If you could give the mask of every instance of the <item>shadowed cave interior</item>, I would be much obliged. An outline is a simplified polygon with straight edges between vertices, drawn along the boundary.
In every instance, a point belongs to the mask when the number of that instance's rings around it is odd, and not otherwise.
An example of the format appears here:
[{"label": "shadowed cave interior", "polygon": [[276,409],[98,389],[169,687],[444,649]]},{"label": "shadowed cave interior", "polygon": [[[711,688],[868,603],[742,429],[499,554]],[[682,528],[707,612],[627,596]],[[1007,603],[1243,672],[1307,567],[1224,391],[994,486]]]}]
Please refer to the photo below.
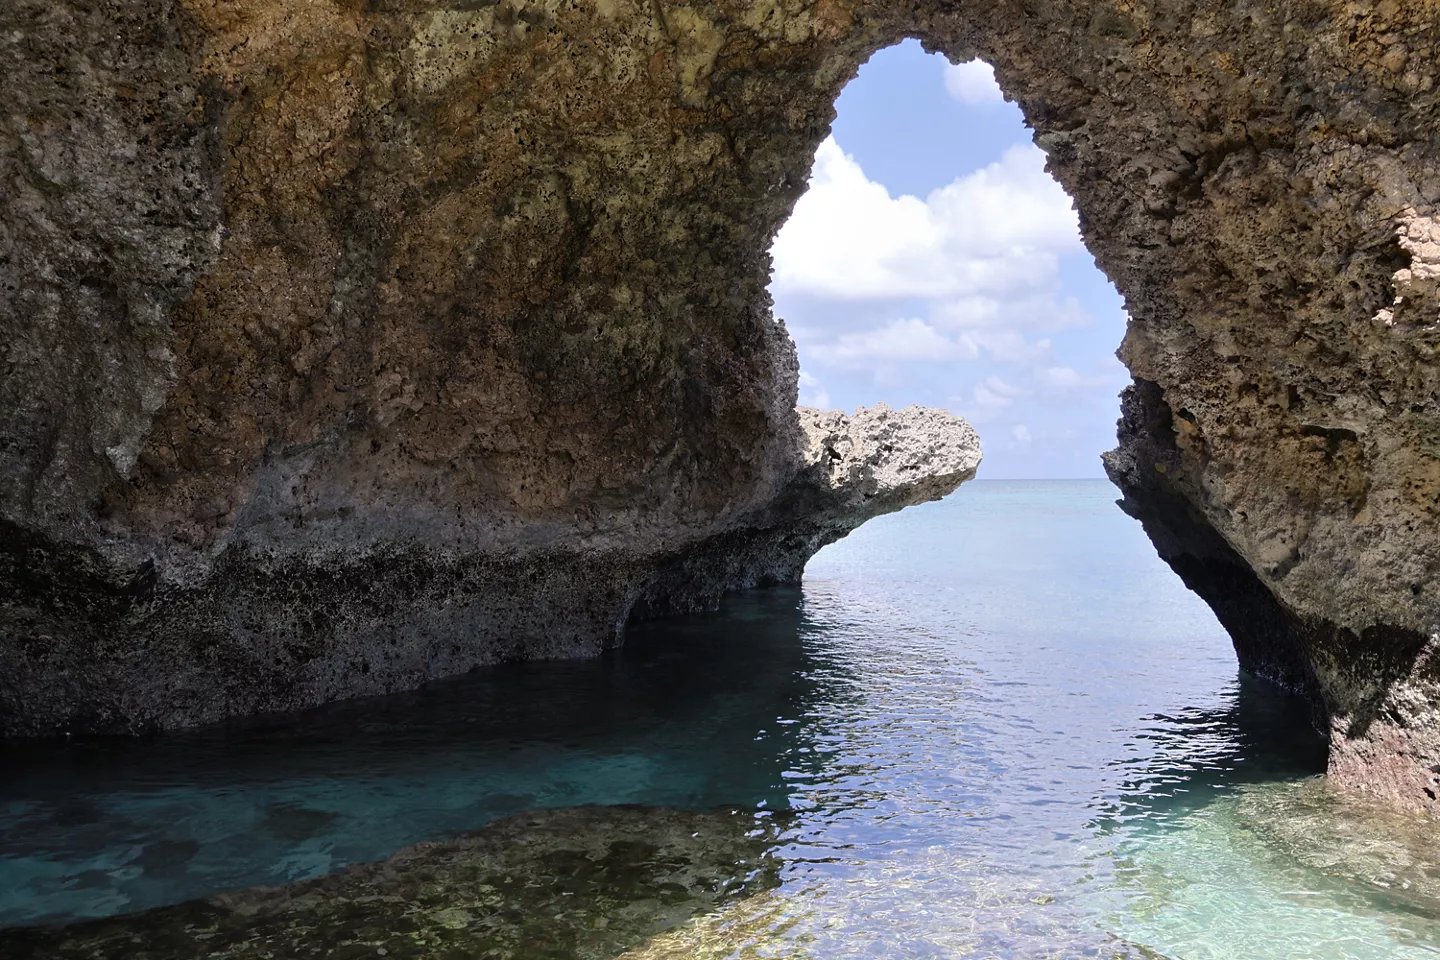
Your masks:
[{"label": "shadowed cave interior", "polygon": [[[236,11],[117,2],[110,11],[67,2],[5,13],[18,65],[4,127],[17,187],[3,214],[7,378],[0,386],[0,729],[8,738],[170,731],[407,689],[508,661],[602,655],[630,618],[711,609],[740,587],[798,582],[810,555],[876,515],[935,499],[976,470],[970,429],[946,417],[796,414],[796,354],[769,312],[767,246],[799,197],[841,87],[870,54],[913,35],[960,63],[983,57],[1024,111],[1058,181],[1077,198],[1084,240],[1132,308],[1121,357],[1133,376],[1106,471],[1161,556],[1229,630],[1242,669],[1302,694],[1304,709],[1278,712],[1301,738],[1304,716],[1328,733],[1331,784],[1413,811],[1434,811],[1440,772],[1434,642],[1437,494],[1434,351],[1435,202],[1433,32],[1406,6],[1230,11],[1212,4],[967,6],[869,3],[766,12],[750,5],[420,11],[321,4],[294,20],[276,3]],[[1353,801],[1284,778],[1273,791],[1240,789],[1215,803],[1234,833],[1177,832],[1235,851],[1254,834],[1300,850],[1277,809],[1323,824]],[[986,636],[951,609],[944,638],[904,624],[959,692],[974,690],[946,638]],[[1400,931],[1388,957],[1431,936],[1371,887],[1353,915]],[[995,936],[1045,943],[1047,920],[1003,896]],[[1003,760],[949,743],[955,768],[1002,783]],[[1163,939],[1164,897],[1114,952]],[[206,907],[156,935],[202,933],[235,917]],[[278,801],[271,832],[322,832],[304,811]],[[869,603],[894,612],[918,601],[895,576]],[[146,851],[141,874],[188,862],[184,846]],[[996,647],[1058,652],[1043,630],[1018,635]],[[1164,886],[1116,847],[1114,876]],[[871,626],[866,609],[837,603],[827,624]],[[1014,662],[999,656],[975,670],[1000,691]],[[1044,883],[1013,877],[1025,904],[1053,896]],[[474,917],[448,914],[421,928],[473,931]],[[872,341],[812,343],[840,361]],[[929,319],[908,315],[901,333],[947,333]],[[1127,705],[1114,723],[1171,722]],[[1147,835],[1136,857],[1177,853]],[[878,666],[896,663],[884,644],[864,648]],[[1226,740],[1219,720],[1186,731]],[[1154,785],[1207,782],[1161,771]],[[1000,510],[1021,494],[992,487]],[[959,812],[983,819],[987,796]]]}]

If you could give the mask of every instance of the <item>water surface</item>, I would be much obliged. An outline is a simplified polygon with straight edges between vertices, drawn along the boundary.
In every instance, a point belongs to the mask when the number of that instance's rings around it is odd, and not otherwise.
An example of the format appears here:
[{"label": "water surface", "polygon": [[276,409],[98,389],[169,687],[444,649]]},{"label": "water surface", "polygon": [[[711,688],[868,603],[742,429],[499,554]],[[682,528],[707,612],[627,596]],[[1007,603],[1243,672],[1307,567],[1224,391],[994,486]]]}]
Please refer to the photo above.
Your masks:
[{"label": "water surface", "polygon": [[1440,955],[1440,855],[1422,826],[1349,808],[1317,783],[1325,755],[1304,707],[1239,674],[1228,641],[1206,608],[1155,557],[1139,526],[1117,510],[1107,482],[973,482],[945,501],[877,520],[814,558],[802,589],[759,591],[730,599],[719,613],[637,626],[625,647],[597,661],[503,666],[405,695],[344,704],[234,729],[134,741],[7,746],[0,755],[0,926],[59,921],[136,910],[234,888],[308,878],[529,809],[631,803],[701,809],[724,805],[796,812],[781,848],[781,885],[751,906],[765,921],[728,927],[760,956],[869,957],[1097,957],[1138,950],[1178,959],[1393,960]]}]

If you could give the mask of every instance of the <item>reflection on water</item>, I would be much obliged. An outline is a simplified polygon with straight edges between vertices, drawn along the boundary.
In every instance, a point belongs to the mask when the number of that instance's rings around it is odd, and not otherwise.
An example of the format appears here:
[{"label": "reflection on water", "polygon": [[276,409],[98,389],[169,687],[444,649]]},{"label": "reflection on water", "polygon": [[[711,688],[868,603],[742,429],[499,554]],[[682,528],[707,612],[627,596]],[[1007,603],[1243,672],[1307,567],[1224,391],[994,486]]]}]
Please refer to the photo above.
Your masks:
[{"label": "reflection on water", "polygon": [[722,803],[783,806],[787,798],[786,759],[801,754],[806,729],[785,719],[806,714],[813,699],[845,700],[814,672],[800,637],[799,590],[743,597],[724,617],[672,622],[598,661],[507,665],[414,693],[347,703],[302,715],[257,722],[231,732],[207,731],[141,741],[115,740],[4,747],[5,778],[0,794],[0,925],[126,912],[217,891],[303,879],[388,855],[411,842],[448,837],[520,811],[590,804],[642,804],[702,809]]},{"label": "reflection on water", "polygon": [[1425,828],[1343,803],[1316,784],[1325,754],[1303,707],[1237,675],[1228,643],[1208,612],[1158,561],[1137,527],[1114,507],[1106,483],[990,483],[969,484],[955,498],[870,524],[812,561],[803,591],[768,590],[734,598],[718,615],[647,624],[602,662],[506,666],[405,696],[346,705],[236,730],[135,743],[3,748],[9,776],[0,791],[0,924],[119,912],[237,887],[317,875],[421,839],[449,836],[524,809],[627,802],[702,810],[721,804],[794,811],[774,854],[783,860],[778,887],[653,940],[636,957],[728,955],[746,943],[756,956],[1289,958],[1376,960],[1440,955],[1436,902],[1439,856]]}]

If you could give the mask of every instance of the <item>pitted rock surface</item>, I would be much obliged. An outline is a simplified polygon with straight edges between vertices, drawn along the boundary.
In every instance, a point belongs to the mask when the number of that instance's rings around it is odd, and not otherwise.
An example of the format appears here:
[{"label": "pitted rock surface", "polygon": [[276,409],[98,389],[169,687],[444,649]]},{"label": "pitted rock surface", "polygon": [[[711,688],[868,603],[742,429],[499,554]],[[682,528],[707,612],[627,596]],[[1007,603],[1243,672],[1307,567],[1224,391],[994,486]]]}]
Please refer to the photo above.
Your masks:
[{"label": "pitted rock surface", "polygon": [[492,657],[573,654],[599,648],[638,598],[657,610],[684,591],[658,573],[755,528],[806,467],[789,340],[769,314],[766,249],[799,194],[841,88],[872,51],[911,35],[953,59],[988,59],[1079,208],[1086,243],[1125,296],[1132,321],[1121,355],[1136,377],[1109,470],[1164,555],[1230,626],[1244,667],[1306,690],[1332,734],[1335,776],[1407,805],[1440,809],[1440,580],[1440,308],[1434,282],[1440,191],[1438,18],[1419,0],[1086,0],[720,0],[692,3],[351,0],[14,0],[0,11],[7,98],[0,106],[0,523],[0,727],[11,733],[174,724],[403,686]]},{"label": "pitted rock surface", "polygon": [[872,408],[861,408],[853,415],[810,408],[799,408],[805,439],[805,459],[823,478],[823,484],[841,500],[847,517],[863,512],[866,503],[891,509],[946,495],[959,482],[973,477],[981,459],[980,439],[965,421],[945,411],[913,406],[897,412],[882,403]]},{"label": "pitted rock surface", "polygon": [[966,421],[945,411],[914,406],[897,411],[883,404],[851,414],[798,408],[802,438],[800,470],[769,506],[746,517],[743,525],[691,548],[670,560],[645,587],[631,616],[644,617],[711,607],[721,593],[760,586],[800,583],[806,562],[822,547],[840,539],[871,518],[945,496],[975,476],[982,454],[979,437]]}]

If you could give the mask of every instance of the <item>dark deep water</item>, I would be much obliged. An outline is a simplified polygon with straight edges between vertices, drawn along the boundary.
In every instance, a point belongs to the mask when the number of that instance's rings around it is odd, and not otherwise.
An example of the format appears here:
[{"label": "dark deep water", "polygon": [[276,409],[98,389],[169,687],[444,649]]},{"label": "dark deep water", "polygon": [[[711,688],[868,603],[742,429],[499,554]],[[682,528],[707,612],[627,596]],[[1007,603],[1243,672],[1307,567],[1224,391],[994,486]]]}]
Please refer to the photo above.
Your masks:
[{"label": "dark deep water", "polygon": [[155,739],[0,747],[0,927],[127,912],[235,888],[307,878],[531,808],[630,803],[702,808],[728,803],[800,812],[782,855],[785,882],[764,904],[771,913],[756,955],[903,957],[1064,957],[1102,954],[1122,939],[1175,958],[1358,960],[1440,956],[1440,859],[1426,831],[1410,823],[1368,821],[1331,799],[1314,779],[1325,759],[1302,706],[1238,675],[1228,641],[1205,608],[1155,557],[1139,526],[1119,512],[1107,482],[972,482],[948,500],[878,520],[815,558],[802,589],[761,591],[731,599],[719,614],[638,626],[625,647],[598,661],[503,666],[411,694],[347,704],[245,726]]}]

